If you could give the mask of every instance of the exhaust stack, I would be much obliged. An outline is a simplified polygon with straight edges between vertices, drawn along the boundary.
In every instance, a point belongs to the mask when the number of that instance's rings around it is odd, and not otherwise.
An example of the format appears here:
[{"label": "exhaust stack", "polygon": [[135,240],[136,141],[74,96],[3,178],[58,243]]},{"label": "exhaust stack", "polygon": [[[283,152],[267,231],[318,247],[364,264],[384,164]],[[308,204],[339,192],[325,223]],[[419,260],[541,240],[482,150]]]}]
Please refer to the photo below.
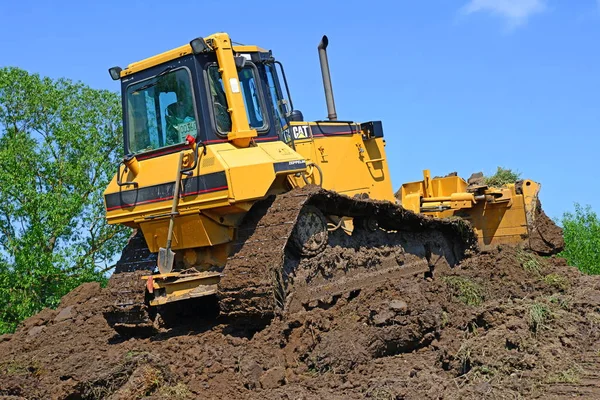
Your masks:
[{"label": "exhaust stack", "polygon": [[328,39],[326,35],[324,35],[318,47],[321,69],[328,113],[328,119],[332,121],[337,120],[337,115],[334,100],[329,68],[328,59],[326,50],[328,45]]}]

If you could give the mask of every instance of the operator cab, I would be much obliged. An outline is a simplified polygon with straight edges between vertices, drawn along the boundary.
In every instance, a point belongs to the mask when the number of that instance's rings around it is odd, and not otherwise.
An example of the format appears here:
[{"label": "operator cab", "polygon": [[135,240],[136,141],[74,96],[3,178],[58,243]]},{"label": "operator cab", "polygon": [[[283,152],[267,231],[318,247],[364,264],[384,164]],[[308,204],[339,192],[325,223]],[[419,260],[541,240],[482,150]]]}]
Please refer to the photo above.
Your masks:
[{"label": "operator cab", "polygon": [[[232,117],[217,56],[214,51],[199,52],[189,51],[191,46],[184,46],[130,65],[124,71],[115,66],[109,70],[112,77],[121,80],[122,90],[124,141],[125,154],[141,159],[177,152],[189,142],[190,136],[197,142],[206,145],[227,142],[232,128]],[[253,141],[273,141],[281,139],[289,121],[301,118],[301,113],[287,108],[291,103],[288,89],[284,98],[278,75],[285,77],[281,64],[275,60],[270,52],[255,46],[232,46],[238,76],[235,82],[230,77],[231,91],[241,93],[249,129],[257,131]],[[181,56],[184,51],[189,53]]]}]

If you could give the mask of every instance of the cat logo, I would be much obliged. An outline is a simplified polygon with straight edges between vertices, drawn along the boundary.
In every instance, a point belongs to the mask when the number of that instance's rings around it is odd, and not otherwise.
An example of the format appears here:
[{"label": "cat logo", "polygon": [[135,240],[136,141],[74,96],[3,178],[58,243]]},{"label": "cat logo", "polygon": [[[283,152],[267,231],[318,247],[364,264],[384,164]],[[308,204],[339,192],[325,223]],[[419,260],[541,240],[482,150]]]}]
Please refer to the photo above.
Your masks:
[{"label": "cat logo", "polygon": [[309,127],[308,125],[304,125],[302,126],[291,126],[292,130],[292,134],[294,139],[298,139],[309,138]]}]

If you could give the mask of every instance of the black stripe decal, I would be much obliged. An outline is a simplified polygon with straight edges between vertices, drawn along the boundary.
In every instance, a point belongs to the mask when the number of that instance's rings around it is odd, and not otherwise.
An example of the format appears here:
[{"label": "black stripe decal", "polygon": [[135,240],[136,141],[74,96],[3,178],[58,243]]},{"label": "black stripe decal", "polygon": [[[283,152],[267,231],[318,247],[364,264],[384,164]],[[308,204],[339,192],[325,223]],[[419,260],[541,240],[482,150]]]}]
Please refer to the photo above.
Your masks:
[{"label": "black stripe decal", "polygon": [[[130,190],[125,190],[118,192],[105,195],[105,201],[107,212],[115,209],[132,207],[139,205],[153,203],[163,201],[172,200],[174,192],[174,181],[162,184],[156,185]],[[212,173],[193,177],[182,180],[182,185],[180,197],[190,196],[224,190],[228,189],[226,175],[224,171]]]},{"label": "black stripe decal", "polygon": [[306,169],[306,162],[303,160],[293,160],[295,161],[278,162],[273,164],[275,172],[275,173],[287,171],[291,171],[302,170]]},{"label": "black stripe decal", "polygon": [[310,125],[313,136],[317,137],[322,136],[345,135],[349,135],[354,134],[359,132],[357,125],[350,123],[346,125],[333,125],[322,123],[318,123],[314,125]]}]

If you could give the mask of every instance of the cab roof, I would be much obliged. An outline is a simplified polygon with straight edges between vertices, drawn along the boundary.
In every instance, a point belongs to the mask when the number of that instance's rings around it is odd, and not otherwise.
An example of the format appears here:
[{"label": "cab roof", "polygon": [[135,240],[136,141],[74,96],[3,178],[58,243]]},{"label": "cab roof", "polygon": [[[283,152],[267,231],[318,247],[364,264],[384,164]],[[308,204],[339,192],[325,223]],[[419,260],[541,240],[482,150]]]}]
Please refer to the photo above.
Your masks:
[{"label": "cab roof", "polygon": [[[167,51],[130,64],[125,69],[120,72],[120,77],[122,78],[132,74],[175,59],[179,58],[192,53],[191,45],[189,43],[184,45]],[[233,45],[233,52],[238,53],[267,52],[266,50],[254,45]],[[213,35],[205,37],[210,40]]]}]

